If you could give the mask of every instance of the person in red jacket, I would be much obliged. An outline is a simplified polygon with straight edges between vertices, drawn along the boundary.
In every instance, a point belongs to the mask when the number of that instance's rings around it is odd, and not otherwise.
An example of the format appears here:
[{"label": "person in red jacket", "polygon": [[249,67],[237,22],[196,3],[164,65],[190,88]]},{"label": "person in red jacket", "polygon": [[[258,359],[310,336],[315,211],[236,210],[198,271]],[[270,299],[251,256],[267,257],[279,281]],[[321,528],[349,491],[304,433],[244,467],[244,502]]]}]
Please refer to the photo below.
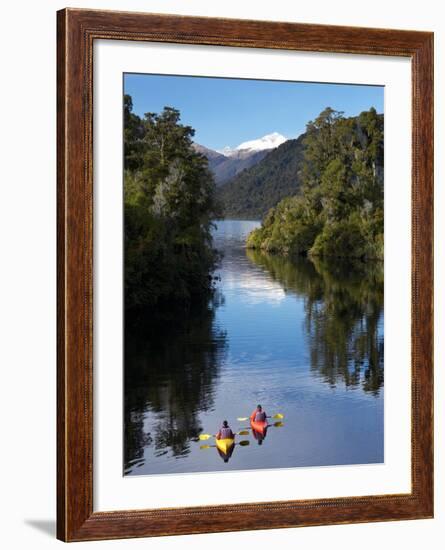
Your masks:
[{"label": "person in red jacket", "polygon": [[259,403],[256,408],[252,413],[250,416],[250,421],[261,422],[266,421],[267,416],[265,411],[263,411],[262,407]]}]

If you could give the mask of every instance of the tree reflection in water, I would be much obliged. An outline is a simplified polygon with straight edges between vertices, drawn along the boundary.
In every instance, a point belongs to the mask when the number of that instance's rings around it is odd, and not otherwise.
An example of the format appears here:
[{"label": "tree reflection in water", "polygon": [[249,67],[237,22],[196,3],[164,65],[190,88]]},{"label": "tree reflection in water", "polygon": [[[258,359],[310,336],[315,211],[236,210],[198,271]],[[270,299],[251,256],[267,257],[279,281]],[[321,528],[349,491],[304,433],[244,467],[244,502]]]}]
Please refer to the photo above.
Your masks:
[{"label": "tree reflection in water", "polygon": [[366,392],[378,395],[384,381],[383,294],[383,262],[342,261],[337,259],[325,260],[300,257],[293,259],[267,254],[254,250],[247,250],[247,256],[251,261],[267,270],[273,279],[280,283],[285,291],[295,294],[304,299],[305,317],[305,330],[308,338],[311,368],[314,374],[332,386],[342,383],[349,387],[360,387]]},{"label": "tree reflection in water", "polygon": [[[137,325],[126,317],[125,352],[125,397],[124,458],[126,471],[144,462],[144,448],[153,445],[155,457],[169,453],[175,457],[186,456],[190,451],[191,439],[196,438],[202,430],[199,420],[199,413],[211,409],[218,373],[227,348],[225,332],[214,327],[214,313],[222,298],[216,294],[209,304],[203,304],[195,309],[180,326],[174,321],[159,323],[138,320]],[[144,427],[144,420],[147,413],[156,414],[155,432],[148,432]]]},{"label": "tree reflection in water", "polygon": [[[165,455],[163,463],[191,455],[196,447],[192,441],[206,428],[200,422],[201,413],[213,410],[217,389],[223,387],[220,372],[230,373],[233,384],[242,384],[250,364],[243,362],[243,372],[238,373],[236,368],[227,370],[228,337],[215,318],[221,296],[216,293],[211,303],[196,308],[186,321],[178,322],[179,315],[169,320],[126,319],[125,352],[125,473],[137,473],[137,468]],[[300,258],[292,260],[247,249],[247,259],[278,283],[288,295],[293,295],[301,304],[303,316],[302,326],[296,327],[297,332],[303,331],[309,362],[310,376],[314,376],[333,387],[340,386],[360,390],[370,395],[379,396],[383,383],[383,264],[376,262],[342,262],[338,260],[325,261]],[[222,396],[218,394],[224,417],[233,413]],[[236,320],[232,326],[225,318],[221,326],[231,328],[231,338],[237,339]],[[230,407],[242,407],[244,398],[241,392],[237,398],[240,402],[230,402]],[[246,277],[255,275],[254,271],[246,270]],[[175,471],[175,466],[171,463],[166,471]],[[236,340],[231,351],[236,350]]]}]

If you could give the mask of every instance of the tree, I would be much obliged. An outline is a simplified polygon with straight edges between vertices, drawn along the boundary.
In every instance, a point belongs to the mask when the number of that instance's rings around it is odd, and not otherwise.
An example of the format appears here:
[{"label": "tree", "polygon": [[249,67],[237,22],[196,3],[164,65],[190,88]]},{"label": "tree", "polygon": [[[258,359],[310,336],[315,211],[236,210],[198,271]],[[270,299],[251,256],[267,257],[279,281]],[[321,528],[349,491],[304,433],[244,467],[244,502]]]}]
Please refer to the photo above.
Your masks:
[{"label": "tree", "polygon": [[131,96],[124,96],[124,141],[125,163],[124,186],[125,218],[125,304],[127,308],[151,309],[153,314],[161,315],[163,310],[171,312],[177,307],[189,307],[193,297],[206,295],[211,289],[212,274],[217,256],[212,248],[211,231],[211,221],[216,214],[214,182],[205,157],[194,150],[192,146],[193,129],[180,123],[180,111],[166,106],[162,113],[146,113],[143,120],[133,113]]},{"label": "tree", "polygon": [[326,256],[368,258],[383,258],[383,117],[373,109],[362,113],[357,117],[345,118],[342,113],[327,107],[315,120],[308,123],[304,142],[305,148],[300,191],[295,197],[283,199],[266,217],[261,228],[248,237],[247,246],[285,254],[310,254],[314,256]]},{"label": "tree", "polygon": [[124,95],[124,165],[125,169],[134,171],[140,168],[141,160],[141,141],[143,134],[142,122],[139,117],[132,112],[133,108],[132,99],[130,95]]}]

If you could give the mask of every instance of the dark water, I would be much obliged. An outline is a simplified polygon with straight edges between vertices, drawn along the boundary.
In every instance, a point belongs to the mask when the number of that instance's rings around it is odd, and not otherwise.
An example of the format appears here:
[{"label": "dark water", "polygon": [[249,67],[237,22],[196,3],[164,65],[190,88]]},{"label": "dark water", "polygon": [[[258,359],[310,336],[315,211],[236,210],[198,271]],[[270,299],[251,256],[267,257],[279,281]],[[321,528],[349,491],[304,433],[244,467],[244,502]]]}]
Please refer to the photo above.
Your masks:
[{"label": "dark water", "polygon": [[[383,270],[380,263],[313,262],[304,258],[293,261],[244,249],[245,237],[259,222],[229,220],[216,223],[215,245],[224,255],[218,274],[220,278],[212,303],[199,308],[185,326],[164,330],[149,338],[143,327],[125,334],[125,474],[134,475],[306,466],[376,463],[383,461]],[[236,446],[228,462],[224,462],[216,448],[199,449],[205,442],[194,441],[200,433],[215,433],[224,418],[235,429],[247,428],[249,423],[236,420],[247,415],[260,402],[268,414],[283,413],[283,427],[270,427],[260,445],[251,433],[236,439],[250,441],[248,446]]]}]

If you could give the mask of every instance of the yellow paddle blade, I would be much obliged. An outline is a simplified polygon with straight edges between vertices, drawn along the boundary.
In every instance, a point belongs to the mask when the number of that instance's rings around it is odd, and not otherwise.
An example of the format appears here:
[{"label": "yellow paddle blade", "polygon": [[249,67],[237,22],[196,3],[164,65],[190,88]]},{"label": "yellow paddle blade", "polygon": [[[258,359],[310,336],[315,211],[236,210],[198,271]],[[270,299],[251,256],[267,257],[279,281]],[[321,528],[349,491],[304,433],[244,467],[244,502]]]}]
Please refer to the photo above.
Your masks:
[{"label": "yellow paddle blade", "polygon": [[204,441],[205,441],[211,438],[212,437],[214,437],[210,434],[200,434],[199,436],[199,440]]},{"label": "yellow paddle blade", "polygon": [[249,431],[247,430],[241,430],[243,431],[239,431],[238,434],[239,435],[249,435]]},{"label": "yellow paddle blade", "polygon": [[238,443],[241,446],[246,446],[250,445],[250,442],[247,440],[243,440]]},{"label": "yellow paddle blade", "polygon": [[278,428],[283,427],[284,427],[284,423],[282,422],[275,422],[273,425],[273,426]]},{"label": "yellow paddle blade", "polygon": [[202,450],[208,449],[212,446],[208,445],[201,445],[200,448]]},{"label": "yellow paddle blade", "polygon": [[238,417],[237,420],[240,421],[244,421],[248,420],[249,417]]},{"label": "yellow paddle blade", "polygon": [[280,413],[275,414],[272,418],[277,419],[283,419],[284,417],[284,415]]}]

